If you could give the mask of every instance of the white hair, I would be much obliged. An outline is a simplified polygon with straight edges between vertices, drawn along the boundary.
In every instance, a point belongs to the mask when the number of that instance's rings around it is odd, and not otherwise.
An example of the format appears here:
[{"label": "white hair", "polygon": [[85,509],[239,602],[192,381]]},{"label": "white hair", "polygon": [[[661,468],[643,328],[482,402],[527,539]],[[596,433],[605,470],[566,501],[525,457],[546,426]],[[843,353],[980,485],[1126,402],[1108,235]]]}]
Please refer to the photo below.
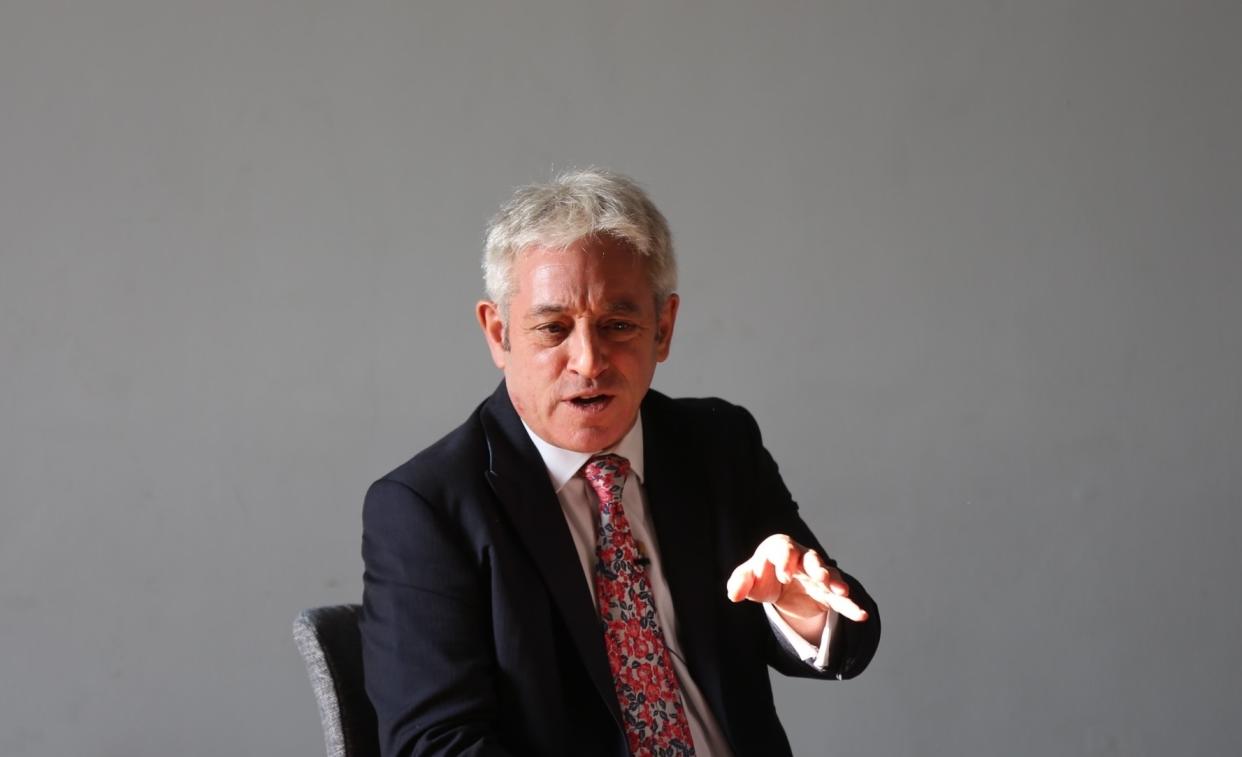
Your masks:
[{"label": "white hair", "polygon": [[677,270],[667,221],[640,186],[627,176],[602,169],[589,168],[564,173],[544,184],[522,186],[489,222],[483,259],[485,285],[488,298],[497,304],[506,318],[509,300],[514,291],[513,264],[519,254],[533,247],[565,249],[577,241],[593,235],[605,235],[625,243],[646,258],[648,275],[658,306],[676,289]]}]

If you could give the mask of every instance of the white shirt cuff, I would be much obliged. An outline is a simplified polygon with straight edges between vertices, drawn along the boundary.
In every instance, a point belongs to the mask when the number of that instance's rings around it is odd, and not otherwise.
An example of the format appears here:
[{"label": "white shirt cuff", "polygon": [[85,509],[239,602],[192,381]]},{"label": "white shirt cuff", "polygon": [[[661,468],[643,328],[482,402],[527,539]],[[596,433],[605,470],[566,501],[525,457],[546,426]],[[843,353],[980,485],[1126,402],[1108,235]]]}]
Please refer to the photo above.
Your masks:
[{"label": "white shirt cuff", "polygon": [[783,635],[800,659],[821,671],[827,668],[830,645],[832,634],[837,624],[837,612],[831,609],[827,610],[827,616],[823,633],[818,646],[809,642],[794,630],[771,603],[764,603],[764,609],[771,625]]}]

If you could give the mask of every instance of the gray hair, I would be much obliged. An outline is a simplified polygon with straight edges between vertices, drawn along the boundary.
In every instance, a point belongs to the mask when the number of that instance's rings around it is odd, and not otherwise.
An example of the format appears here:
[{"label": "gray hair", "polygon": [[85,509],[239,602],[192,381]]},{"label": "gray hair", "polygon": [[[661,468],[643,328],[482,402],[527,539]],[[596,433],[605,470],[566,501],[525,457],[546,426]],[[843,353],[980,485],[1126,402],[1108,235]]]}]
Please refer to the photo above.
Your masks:
[{"label": "gray hair", "polygon": [[488,298],[499,305],[505,318],[514,287],[511,267],[519,254],[534,246],[563,249],[588,236],[605,235],[626,243],[647,259],[647,273],[659,306],[676,288],[677,270],[667,221],[640,186],[627,176],[602,169],[590,168],[563,173],[548,183],[527,185],[516,190],[511,198],[489,222],[483,259],[484,278]]}]

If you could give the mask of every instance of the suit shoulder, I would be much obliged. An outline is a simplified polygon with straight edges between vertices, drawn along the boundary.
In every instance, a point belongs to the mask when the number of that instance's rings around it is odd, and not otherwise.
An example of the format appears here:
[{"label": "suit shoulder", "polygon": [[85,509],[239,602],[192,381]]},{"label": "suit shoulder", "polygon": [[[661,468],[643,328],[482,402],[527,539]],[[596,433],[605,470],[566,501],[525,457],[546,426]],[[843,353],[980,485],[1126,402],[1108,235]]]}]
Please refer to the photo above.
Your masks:
[{"label": "suit shoulder", "polygon": [[451,481],[457,482],[470,477],[471,473],[480,474],[486,468],[488,457],[487,443],[480,418],[480,409],[476,409],[461,425],[380,478],[379,481],[400,484],[426,497],[434,497]]},{"label": "suit shoulder", "polygon": [[671,398],[658,392],[652,391],[648,395],[652,411],[666,416],[680,424],[686,424],[691,427],[708,428],[723,430],[745,427],[757,428],[757,424],[748,410],[742,406],[717,397],[685,398]]}]

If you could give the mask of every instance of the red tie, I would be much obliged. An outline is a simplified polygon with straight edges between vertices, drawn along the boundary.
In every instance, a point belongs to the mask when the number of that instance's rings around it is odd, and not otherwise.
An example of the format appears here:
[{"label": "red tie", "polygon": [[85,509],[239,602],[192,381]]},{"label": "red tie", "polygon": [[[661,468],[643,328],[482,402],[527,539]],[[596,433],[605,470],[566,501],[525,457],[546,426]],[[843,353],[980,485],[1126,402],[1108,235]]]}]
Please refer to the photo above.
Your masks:
[{"label": "red tie", "polygon": [[653,595],[622,505],[622,492],[630,468],[628,460],[618,455],[602,455],[591,458],[584,468],[584,475],[599,498],[600,516],[596,550],[598,559],[594,581],[598,609],[605,626],[607,652],[630,751],[634,757],[677,757],[694,755],[693,743],[682,702],[679,684],[656,616]]}]

